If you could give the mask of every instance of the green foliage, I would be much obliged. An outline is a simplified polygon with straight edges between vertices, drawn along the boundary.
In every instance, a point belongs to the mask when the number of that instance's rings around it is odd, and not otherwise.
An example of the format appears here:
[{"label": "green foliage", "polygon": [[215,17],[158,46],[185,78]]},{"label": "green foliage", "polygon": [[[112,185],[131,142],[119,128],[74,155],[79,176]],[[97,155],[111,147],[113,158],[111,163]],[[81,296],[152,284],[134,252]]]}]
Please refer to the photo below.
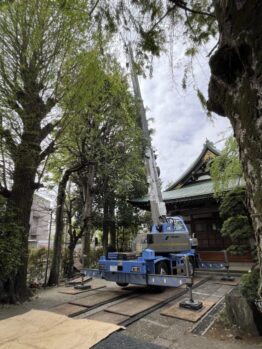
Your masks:
[{"label": "green foliage", "polygon": [[238,147],[236,141],[234,137],[229,137],[226,142],[225,147],[222,151],[220,156],[218,156],[212,161],[211,170],[211,174],[212,180],[214,184],[215,196],[220,197],[224,192],[237,186],[241,183],[242,174],[243,174],[241,165],[239,159]]},{"label": "green foliage", "polygon": [[250,244],[250,240],[253,236],[253,230],[246,206],[245,205],[245,190],[242,188],[237,188],[229,192],[228,192],[222,197],[219,210],[220,214],[224,221],[222,226],[221,231],[222,236],[231,240],[232,244],[229,246],[228,251],[232,254],[238,255],[242,255],[251,252],[252,249]]},{"label": "green foliage", "polygon": [[98,268],[98,263],[99,259],[103,254],[103,248],[101,247],[97,248],[96,248],[90,251],[91,255],[90,256],[90,267],[93,268]]},{"label": "green foliage", "polygon": [[207,114],[208,117],[211,117],[211,113],[207,110],[207,101],[204,95],[200,89],[197,89],[197,96],[200,102],[202,107]]},{"label": "green foliage", "polygon": [[259,278],[259,268],[255,268],[250,272],[246,274],[245,274],[241,277],[240,286],[240,291],[245,298],[249,301],[253,301],[257,299],[258,299]]},{"label": "green foliage", "polygon": [[[44,247],[39,249],[31,249],[29,253],[28,268],[28,281],[30,285],[38,284],[43,284],[45,275],[47,256],[47,251]],[[52,258],[50,255],[50,259]]]},{"label": "green foliage", "polygon": [[235,189],[224,194],[224,196],[220,204],[219,211],[222,218],[225,219],[232,217],[232,216],[247,215],[248,212],[246,206],[246,198],[245,189],[243,188],[235,188]]},{"label": "green foliage", "polygon": [[63,277],[67,278],[72,276],[71,263],[70,258],[70,254],[69,249],[64,249],[62,252],[62,271]]},{"label": "green foliage", "polygon": [[99,50],[95,48],[91,51],[74,56],[75,69],[64,76],[64,83],[71,87],[64,96],[60,106],[69,114],[70,124],[58,141],[56,153],[49,158],[48,169],[52,174],[53,181],[59,181],[63,170],[74,164],[85,164],[84,171],[77,173],[70,178],[76,188],[74,205],[72,206],[74,211],[76,207],[73,225],[75,229],[80,229],[83,219],[83,180],[88,174],[89,164],[95,164],[94,183],[90,190],[94,198],[92,221],[92,226],[96,228],[102,228],[104,202],[113,196],[117,208],[131,196],[136,196],[138,192],[142,194],[146,186],[144,165],[142,158],[142,137],[136,114],[136,103],[131,94],[125,77],[120,67],[111,56],[101,56]]},{"label": "green foliage", "polygon": [[229,238],[232,244],[228,249],[229,252],[236,255],[246,254],[252,251],[250,240],[253,236],[253,230],[246,203],[246,197],[245,190],[241,181],[242,173],[242,168],[240,164],[238,150],[236,140],[231,136],[226,142],[225,147],[222,151],[221,155],[213,159],[211,166],[211,175],[213,183],[214,183],[215,195],[220,201],[220,205],[219,209],[220,215],[223,220],[223,224],[221,229],[221,233],[225,238]]},{"label": "green foliage", "polygon": [[154,29],[148,32],[144,32],[144,31],[141,27],[140,31],[141,39],[142,39],[140,45],[142,51],[149,52],[156,56],[160,56],[161,51],[163,48],[162,49],[162,44],[164,40],[164,37],[163,32],[158,29]]},{"label": "green foliage", "polygon": [[0,257],[0,280],[3,281],[7,280],[11,275],[14,275],[20,265],[20,261],[19,257],[21,252],[21,244],[20,237],[21,229],[16,223],[16,219],[14,212],[7,211],[6,204],[5,200],[0,196]]},{"label": "green foliage", "polygon": [[235,241],[248,238],[252,235],[252,228],[249,221],[248,217],[238,215],[233,217],[229,218],[225,221],[221,230],[222,235],[225,237],[229,237],[233,240]]}]

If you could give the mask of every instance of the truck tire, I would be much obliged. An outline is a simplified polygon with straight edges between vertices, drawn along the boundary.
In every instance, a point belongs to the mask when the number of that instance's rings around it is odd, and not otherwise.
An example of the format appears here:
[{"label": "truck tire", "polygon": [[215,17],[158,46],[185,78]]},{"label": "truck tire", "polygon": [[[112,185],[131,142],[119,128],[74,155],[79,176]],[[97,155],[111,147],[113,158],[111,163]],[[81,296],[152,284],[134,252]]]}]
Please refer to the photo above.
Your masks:
[{"label": "truck tire", "polygon": [[168,267],[165,261],[161,261],[157,263],[155,267],[156,274],[164,275],[168,275]]},{"label": "truck tire", "polygon": [[[157,274],[164,275],[168,275],[169,273],[169,269],[167,263],[164,261],[159,261],[155,266],[155,273]],[[166,287],[162,286],[152,286],[155,292],[161,293],[161,292],[165,291]]]},{"label": "truck tire", "polygon": [[121,287],[126,287],[130,284],[126,283],[120,283],[116,282],[117,285]]}]

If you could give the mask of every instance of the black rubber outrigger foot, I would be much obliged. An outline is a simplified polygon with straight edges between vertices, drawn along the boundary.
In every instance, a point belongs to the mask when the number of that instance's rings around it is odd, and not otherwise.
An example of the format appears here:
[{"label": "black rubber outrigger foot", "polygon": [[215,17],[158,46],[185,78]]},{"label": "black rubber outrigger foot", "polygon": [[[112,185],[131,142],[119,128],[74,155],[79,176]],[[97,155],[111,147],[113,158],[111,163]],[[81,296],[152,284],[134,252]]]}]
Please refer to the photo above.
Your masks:
[{"label": "black rubber outrigger foot", "polygon": [[92,288],[91,287],[91,285],[90,285],[78,284],[80,285],[76,285],[75,284],[74,289],[80,290],[84,290]]},{"label": "black rubber outrigger foot", "polygon": [[185,300],[184,301],[179,303],[179,307],[188,309],[193,310],[197,310],[202,309],[203,305],[203,303],[199,301]]},{"label": "black rubber outrigger foot", "polygon": [[225,276],[221,278],[221,281],[230,281],[228,282],[232,281],[235,281],[235,278],[231,276]]}]

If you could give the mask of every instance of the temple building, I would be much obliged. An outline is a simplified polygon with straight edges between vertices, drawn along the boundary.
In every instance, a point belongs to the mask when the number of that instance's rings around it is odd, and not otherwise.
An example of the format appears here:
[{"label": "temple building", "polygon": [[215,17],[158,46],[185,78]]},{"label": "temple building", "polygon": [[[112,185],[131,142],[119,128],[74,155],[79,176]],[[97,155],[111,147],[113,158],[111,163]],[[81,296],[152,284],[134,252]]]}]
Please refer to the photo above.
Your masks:
[{"label": "temple building", "polygon": [[[214,188],[210,174],[210,163],[215,157],[220,155],[220,152],[213,146],[211,142],[206,141],[202,151],[198,157],[193,163],[182,175],[176,182],[163,192],[163,198],[166,204],[168,216],[182,216],[190,232],[193,233],[198,240],[198,249],[200,256],[203,260],[223,260],[223,254],[221,251],[225,249],[230,245],[230,241],[222,237],[220,231],[222,224],[219,214],[219,203],[214,197]],[[131,203],[135,206],[148,211],[150,208],[148,195],[142,198],[132,200]],[[247,262],[251,261],[251,256],[230,256],[230,260],[236,262]]]}]

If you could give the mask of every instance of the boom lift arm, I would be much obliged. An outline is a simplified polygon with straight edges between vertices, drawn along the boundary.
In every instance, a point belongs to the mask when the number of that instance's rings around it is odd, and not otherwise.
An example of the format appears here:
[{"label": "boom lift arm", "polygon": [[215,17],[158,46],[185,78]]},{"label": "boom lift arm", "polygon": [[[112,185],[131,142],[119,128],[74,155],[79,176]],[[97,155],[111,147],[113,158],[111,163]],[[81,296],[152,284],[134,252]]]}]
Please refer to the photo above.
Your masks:
[{"label": "boom lift arm", "polygon": [[145,164],[147,175],[147,179],[149,186],[149,194],[152,222],[155,225],[159,226],[161,222],[166,221],[166,207],[162,196],[158,172],[155,159],[155,155],[152,147],[145,110],[142,98],[139,84],[137,75],[135,69],[133,53],[132,48],[130,42],[127,47],[132,83],[135,97],[136,97],[138,105],[138,110],[140,118],[141,126],[145,140],[146,146],[145,144],[144,156]]}]

